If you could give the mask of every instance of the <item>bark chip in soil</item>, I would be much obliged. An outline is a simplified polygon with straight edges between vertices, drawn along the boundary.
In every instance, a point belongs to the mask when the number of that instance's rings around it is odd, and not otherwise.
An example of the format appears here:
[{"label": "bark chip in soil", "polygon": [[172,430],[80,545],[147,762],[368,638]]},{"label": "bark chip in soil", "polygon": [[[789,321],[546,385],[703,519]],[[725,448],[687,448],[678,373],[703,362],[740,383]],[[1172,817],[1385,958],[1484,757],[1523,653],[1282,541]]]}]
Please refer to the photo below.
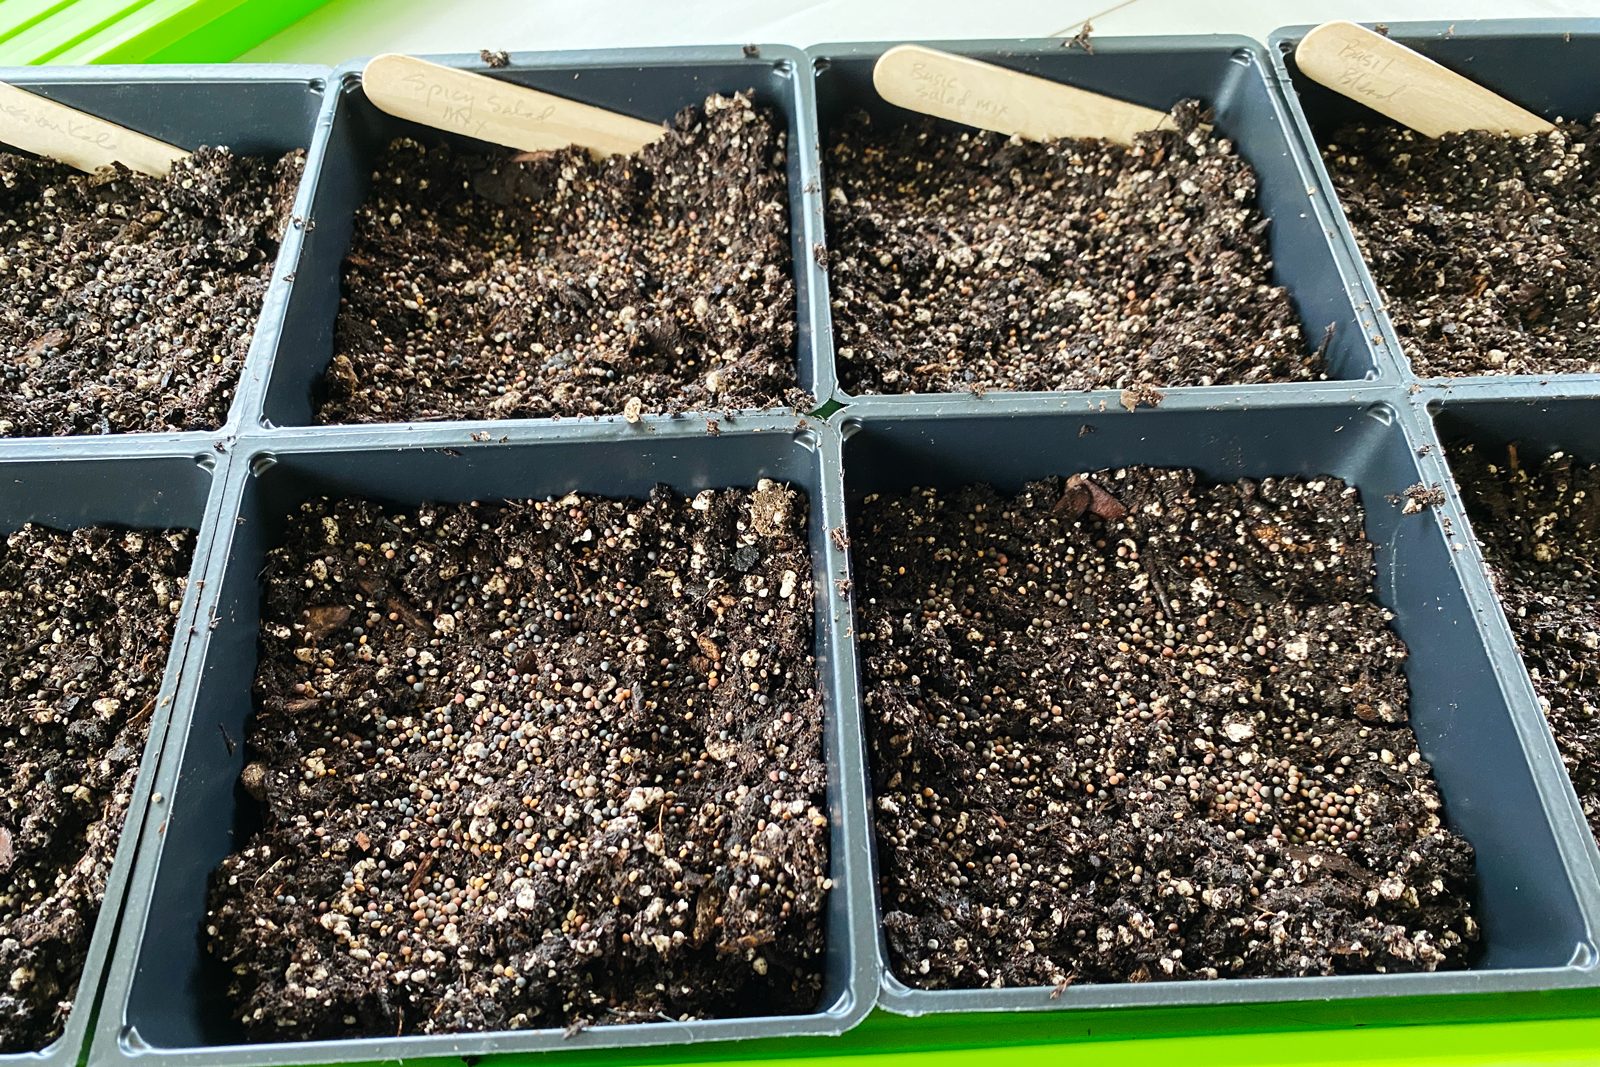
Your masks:
[{"label": "bark chip in soil", "polygon": [[189,531],[146,531],[85,527],[67,533],[29,525],[0,539],[0,1054],[38,1051],[60,1037],[73,1004],[129,805],[184,592],[195,537]]},{"label": "bark chip in soil", "polygon": [[618,414],[631,396],[649,413],[811,404],[798,387],[795,290],[792,278],[785,162],[787,133],[779,119],[742,92],[681,110],[662,139],[637,154],[596,160],[579,149],[511,155],[503,150],[439,146],[398,139],[377,159],[371,194],[359,210],[344,270],[342,309],[336,324],[335,353],[318,391],[318,422],[332,423]]},{"label": "bark chip in soil", "polygon": [[863,114],[848,120],[828,150],[829,268],[840,384],[855,393],[962,392],[985,389],[1052,390],[1253,383],[1325,377],[1320,352],[1310,352],[1287,292],[1273,282],[1267,225],[1257,203],[1257,177],[1230,141],[1203,125],[1201,108],[1192,101],[1173,109],[1174,128],[1140,135],[1132,147],[1085,139],[1033,143],[922,120],[882,129]]},{"label": "bark chip in soil", "polygon": [[225,966],[228,1002],[252,1039],[306,1039],[567,1026],[813,1011],[821,995],[824,906],[830,888],[821,702],[813,650],[813,590],[804,495],[766,480],[753,490],[706,490],[686,498],[660,487],[645,502],[572,494],[560,500],[389,508],[361,499],[303,504],[266,566],[260,656],[244,789],[259,800],[263,828],[215,872],[206,932],[209,952]]},{"label": "bark chip in soil", "polygon": [[1600,839],[1600,677],[1593,666],[1600,641],[1600,469],[1563,452],[1523,459],[1514,444],[1496,449],[1464,440],[1449,449],[1449,461],[1511,627],[1591,829]]},{"label": "bark chip in soil", "polygon": [[1472,848],[1444,825],[1441,798],[1407,720],[1406,650],[1373,592],[1374,555],[1356,490],[1329,476],[1206,484],[1190,471],[1137,467],[1034,482],[1012,496],[983,485],[867,497],[854,508],[852,533],[885,928],[897,974],[919,988],[959,988],[1413,971],[1465,966],[1479,937],[1471,905],[1475,878]]},{"label": "bark chip in soil", "polygon": [[1412,367],[1418,375],[1593,373],[1600,369],[1600,139],[1593,124],[1560,122],[1554,132],[1517,139],[1478,131],[1429,138],[1400,127],[1353,127],[1340,131],[1323,151],[1334,184]]},{"label": "bark chip in soil", "polygon": [[252,339],[303,167],[303,151],[276,158],[236,157],[225,149],[200,148],[163,178],[138,175],[116,166],[89,175],[50,161],[0,152],[0,333],[0,437],[81,435],[215,429],[223,424]]}]

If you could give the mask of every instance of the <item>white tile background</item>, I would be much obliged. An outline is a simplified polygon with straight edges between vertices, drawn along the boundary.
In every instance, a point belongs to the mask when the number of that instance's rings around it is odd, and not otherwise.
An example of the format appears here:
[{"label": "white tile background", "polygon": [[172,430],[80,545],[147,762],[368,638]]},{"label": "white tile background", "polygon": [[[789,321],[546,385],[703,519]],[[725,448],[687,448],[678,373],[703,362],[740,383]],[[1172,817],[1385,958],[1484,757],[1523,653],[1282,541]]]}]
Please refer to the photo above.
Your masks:
[{"label": "white tile background", "polygon": [[770,43],[802,46],[830,41],[1070,35],[1089,19],[1095,34],[1236,33],[1263,40],[1277,27],[1343,17],[1359,21],[1435,19],[1462,21],[1476,18],[1600,16],[1600,0],[1138,0],[833,0],[500,0],[336,0],[245,55],[246,60],[334,63],[383,51],[430,52],[559,49],[703,43]]}]

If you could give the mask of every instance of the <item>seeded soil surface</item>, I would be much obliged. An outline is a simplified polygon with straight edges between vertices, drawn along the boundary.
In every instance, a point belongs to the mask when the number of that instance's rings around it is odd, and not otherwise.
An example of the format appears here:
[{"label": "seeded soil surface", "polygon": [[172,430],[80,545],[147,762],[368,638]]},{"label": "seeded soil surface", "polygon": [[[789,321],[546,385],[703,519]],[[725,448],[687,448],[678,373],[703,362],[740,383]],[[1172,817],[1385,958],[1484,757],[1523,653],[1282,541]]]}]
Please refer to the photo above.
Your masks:
[{"label": "seeded soil surface", "polygon": [[794,284],[791,276],[784,130],[779,120],[741,93],[681,111],[661,140],[639,153],[597,161],[581,150],[522,154],[395,141],[376,162],[371,194],[359,211],[345,270],[334,356],[320,390],[319,422],[516,418],[729,409],[804,402],[798,389]]},{"label": "seeded soil surface", "polygon": [[249,347],[302,170],[302,151],[276,159],[236,157],[224,149],[201,148],[164,178],[136,175],[117,166],[92,175],[52,162],[0,152],[0,436],[50,436],[215,429],[224,422]]},{"label": "seeded soil surface", "polygon": [[1340,132],[1323,152],[1336,188],[1415,372],[1422,375],[1585,373],[1600,370],[1600,143],[1593,125],[1563,121],[1555,132],[1516,139],[1475,131],[1431,139],[1398,127],[1355,127]]},{"label": "seeded soil surface", "polygon": [[1478,936],[1470,904],[1475,874],[1472,848],[1442,824],[1441,799],[1407,721],[1406,650],[1373,595],[1373,554],[1356,491],[1330,477],[1205,485],[1191,471],[1132,468],[1032,483],[1013,496],[982,486],[866,498],[855,511],[856,576],[886,931],[896,972],[917,987],[948,988],[1427,970],[1464,965]]},{"label": "seeded soil surface", "polygon": [[1309,351],[1286,291],[1272,282],[1266,220],[1256,204],[1257,178],[1229,141],[1200,126],[1200,108],[1191,102],[1174,109],[1175,128],[1141,135],[1132,147],[1085,139],[1034,144],[924,121],[882,128],[861,114],[845,124],[828,151],[828,218],[835,339],[842,386],[858,393],[953,392],[988,389],[1033,390],[1248,383],[1321,378],[1323,362]]},{"label": "seeded soil surface", "polygon": [[60,1036],[73,1003],[128,808],[187,579],[194,538],[188,531],[131,531],[92,527],[64,533],[29,525],[0,539],[0,1054],[40,1050]]},{"label": "seeded soil surface", "polygon": [[263,828],[215,873],[207,933],[211,953],[226,966],[227,997],[252,1039],[434,1033],[812,1011],[820,997],[828,834],[804,496],[769,481],[753,490],[707,490],[688,500],[662,488],[642,502],[573,495],[559,501],[396,509],[358,500],[304,504],[266,566],[260,665],[243,787],[259,799]]},{"label": "seeded soil surface", "polygon": [[1522,458],[1514,445],[1491,448],[1463,440],[1450,449],[1450,463],[1526,665],[1592,830],[1600,838],[1600,679],[1595,676],[1594,663],[1600,637],[1600,468],[1563,453]]}]

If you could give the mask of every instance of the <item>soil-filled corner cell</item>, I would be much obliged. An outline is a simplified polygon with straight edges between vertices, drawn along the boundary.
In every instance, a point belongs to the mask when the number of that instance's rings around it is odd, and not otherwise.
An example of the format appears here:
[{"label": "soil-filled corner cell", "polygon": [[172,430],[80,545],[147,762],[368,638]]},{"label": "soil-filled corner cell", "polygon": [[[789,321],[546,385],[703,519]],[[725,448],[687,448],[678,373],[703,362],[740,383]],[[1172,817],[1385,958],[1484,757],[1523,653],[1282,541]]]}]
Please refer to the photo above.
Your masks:
[{"label": "soil-filled corner cell", "polygon": [[980,486],[865,497],[853,510],[855,577],[885,929],[896,973],[914,987],[960,988],[1414,971],[1465,966],[1475,947],[1473,849],[1444,824],[1441,797],[1408,723],[1407,651],[1373,592],[1374,556],[1357,491],[1331,476],[1207,484],[1192,472],[1137,467],[1034,482],[1015,495]]},{"label": "soil-filled corner cell", "polygon": [[1135,385],[1231,385],[1325,377],[1321,355],[1309,347],[1287,292],[1273,281],[1267,220],[1257,204],[1257,177],[1229,140],[1204,124],[1199,106],[1191,101],[1173,110],[1173,128],[1139,135],[1132,147],[1088,139],[1030,143],[925,120],[885,125],[859,113],[837,131],[826,155],[829,258],[836,354],[841,387],[858,394],[1123,388]]},{"label": "soil-filled corner cell", "polygon": [[342,308],[336,323],[335,352],[316,396],[320,423],[341,423],[666,413],[809,404],[799,391],[786,166],[787,134],[781,117],[740,93],[681,110],[662,138],[639,153],[596,160],[580,149],[532,153],[396,140],[376,159],[370,193],[358,212],[344,270]]},{"label": "soil-filled corner cell", "polygon": [[1494,446],[1463,440],[1449,448],[1449,461],[1511,627],[1591,829],[1600,838],[1600,681],[1593,666],[1600,646],[1600,575],[1595,568],[1600,556],[1600,465],[1584,462],[1567,453],[1521,456],[1515,444]]},{"label": "soil-filled corner cell", "polygon": [[1401,127],[1350,127],[1337,133],[1323,151],[1333,182],[1414,372],[1424,376],[1600,372],[1600,145],[1594,125],[1563,121],[1554,132],[1517,139],[1478,131],[1429,138]]},{"label": "soil-filled corner cell", "polygon": [[0,1054],[40,1051],[60,1036],[73,1006],[134,788],[185,589],[194,538],[189,531],[138,531],[91,527],[66,532],[30,525],[0,537]]},{"label": "soil-filled corner cell", "polygon": [[267,563],[254,714],[242,786],[258,805],[261,828],[215,872],[205,940],[224,968],[229,1006],[253,1040],[441,1033],[811,1012],[820,1004],[829,867],[821,704],[813,642],[813,586],[804,495],[766,480],[752,490],[707,490],[687,498],[660,487],[645,502],[572,494],[560,500],[389,508],[362,499],[302,504]]},{"label": "soil-filled corner cell", "polygon": [[305,162],[300,150],[277,158],[236,157],[225,149],[201,148],[163,177],[142,176],[116,166],[92,175],[36,158],[0,153],[0,342],[0,437],[54,436],[217,429],[224,423],[255,329]]}]

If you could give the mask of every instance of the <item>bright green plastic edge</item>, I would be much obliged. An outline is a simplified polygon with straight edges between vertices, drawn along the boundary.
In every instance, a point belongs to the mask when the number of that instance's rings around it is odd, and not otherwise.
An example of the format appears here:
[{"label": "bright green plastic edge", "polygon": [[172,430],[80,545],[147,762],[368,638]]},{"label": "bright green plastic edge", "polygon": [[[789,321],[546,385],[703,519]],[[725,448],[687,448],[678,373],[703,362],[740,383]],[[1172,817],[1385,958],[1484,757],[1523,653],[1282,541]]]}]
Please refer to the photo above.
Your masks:
[{"label": "bright green plastic edge", "polygon": [[328,0],[0,0],[0,66],[62,64],[224,62],[235,58],[325,4]]}]

